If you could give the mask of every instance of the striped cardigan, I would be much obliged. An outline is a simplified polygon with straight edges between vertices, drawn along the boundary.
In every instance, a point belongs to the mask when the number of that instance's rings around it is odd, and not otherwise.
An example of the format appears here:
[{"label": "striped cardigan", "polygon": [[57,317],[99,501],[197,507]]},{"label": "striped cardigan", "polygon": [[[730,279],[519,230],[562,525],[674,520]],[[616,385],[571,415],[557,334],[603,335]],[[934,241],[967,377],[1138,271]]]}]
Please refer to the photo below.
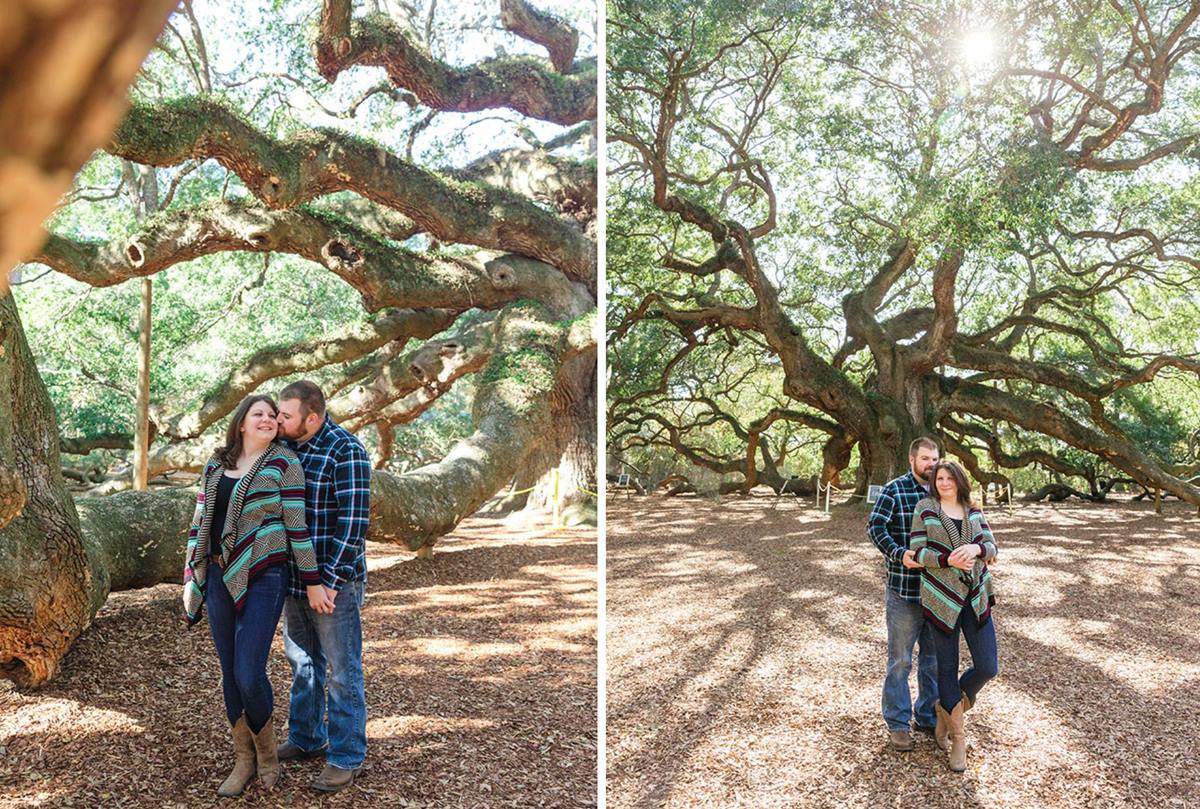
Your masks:
[{"label": "striped cardigan", "polygon": [[243,608],[248,586],[270,565],[294,559],[302,583],[320,584],[315,554],[305,522],[305,482],[302,468],[295,454],[281,444],[271,444],[235,486],[230,498],[225,525],[217,528],[218,537],[214,542],[211,510],[205,505],[215,502],[217,488],[225,467],[215,455],[207,462],[187,543],[183,599],[186,623],[193,625],[201,619],[210,555],[219,554],[222,560],[223,580],[238,612]]},{"label": "striped cardigan", "polygon": [[[917,504],[914,513],[909,548],[916,553],[915,559],[921,566],[921,603],[925,616],[943,632],[952,633],[963,608],[969,604],[982,624],[987,621],[995,601],[991,577],[987,564],[997,557],[997,545],[981,509],[973,506],[965,514],[964,529],[961,533],[933,497],[926,497]],[[979,544],[982,552],[969,573],[949,565],[948,559],[952,550],[969,543]]]}]

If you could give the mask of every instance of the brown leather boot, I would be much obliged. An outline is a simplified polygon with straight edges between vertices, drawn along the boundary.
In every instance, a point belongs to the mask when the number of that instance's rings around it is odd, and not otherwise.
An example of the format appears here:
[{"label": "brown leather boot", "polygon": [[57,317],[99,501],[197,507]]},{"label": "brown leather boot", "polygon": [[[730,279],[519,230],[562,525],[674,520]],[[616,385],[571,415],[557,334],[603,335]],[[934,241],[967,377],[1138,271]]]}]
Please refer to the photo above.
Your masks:
[{"label": "brown leather boot", "polygon": [[935,703],[936,723],[934,731],[935,742],[939,748],[944,751],[950,751],[949,732],[949,715],[944,709],[939,702]]},{"label": "brown leather boot", "polygon": [[914,745],[911,732],[907,730],[896,730],[889,732],[890,743],[893,749],[902,752],[908,752],[914,750]]},{"label": "brown leather boot", "polygon": [[339,791],[351,785],[355,779],[361,774],[362,769],[345,770],[327,763],[322,772],[313,785],[316,790],[330,793]]},{"label": "brown leather boot", "polygon": [[257,769],[259,777],[266,789],[271,789],[278,781],[281,769],[277,754],[277,746],[272,723],[269,719],[262,729],[253,737],[257,758]]},{"label": "brown leather boot", "polygon": [[950,742],[949,763],[950,769],[955,772],[965,772],[967,761],[967,750],[964,725],[964,715],[965,707],[961,698],[949,715],[949,738]]},{"label": "brown leather boot", "polygon": [[256,769],[254,745],[254,738],[244,716],[239,717],[231,730],[235,753],[235,763],[233,769],[217,791],[218,796],[233,797],[240,795],[254,776]]}]

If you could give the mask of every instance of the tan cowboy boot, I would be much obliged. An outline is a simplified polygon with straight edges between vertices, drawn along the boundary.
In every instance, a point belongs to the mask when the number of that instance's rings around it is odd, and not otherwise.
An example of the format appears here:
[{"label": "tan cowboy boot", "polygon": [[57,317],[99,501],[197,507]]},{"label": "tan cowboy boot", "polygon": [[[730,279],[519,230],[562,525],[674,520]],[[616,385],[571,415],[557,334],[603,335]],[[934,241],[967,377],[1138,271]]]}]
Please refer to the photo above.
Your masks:
[{"label": "tan cowboy boot", "polygon": [[272,723],[269,719],[259,733],[253,736],[255,749],[257,754],[257,768],[260,779],[266,789],[271,789],[279,779],[281,769],[277,753],[277,746]]},{"label": "tan cowboy boot", "polygon": [[254,775],[256,768],[253,736],[243,714],[231,728],[235,752],[235,761],[234,768],[217,790],[217,795],[224,797],[234,797],[241,794]]},{"label": "tan cowboy boot", "polygon": [[949,756],[949,765],[951,770],[955,772],[965,772],[967,761],[967,749],[964,725],[964,715],[965,707],[961,698],[948,717],[950,749]]},{"label": "tan cowboy boot", "polygon": [[974,703],[969,696],[965,692],[961,696],[961,700],[963,704],[963,708],[964,714],[969,711],[970,711]]},{"label": "tan cowboy boot", "polygon": [[935,742],[939,748],[944,751],[949,751],[950,747],[949,736],[949,716],[939,702],[935,703],[936,723],[934,731]]}]

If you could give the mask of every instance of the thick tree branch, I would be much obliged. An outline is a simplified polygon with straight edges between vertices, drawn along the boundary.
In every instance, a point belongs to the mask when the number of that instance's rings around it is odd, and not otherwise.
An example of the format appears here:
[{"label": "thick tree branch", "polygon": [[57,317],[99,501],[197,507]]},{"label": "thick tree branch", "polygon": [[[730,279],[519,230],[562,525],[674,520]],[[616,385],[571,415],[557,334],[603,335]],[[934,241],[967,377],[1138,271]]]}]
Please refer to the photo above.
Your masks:
[{"label": "thick tree branch", "polygon": [[577,294],[574,284],[550,266],[521,256],[489,257],[432,256],[411,252],[355,227],[347,221],[309,205],[277,212],[243,200],[226,200],[192,208],[163,212],[144,222],[141,230],[128,239],[106,243],[81,242],[52,234],[40,253],[30,258],[89,285],[103,287],[159,272],[181,262],[222,251],[285,252],[301,256],[328,268],[359,291],[369,312],[386,307],[426,309],[437,308],[498,308],[522,296],[543,301],[555,309],[570,308]]},{"label": "thick tree branch", "polygon": [[1061,409],[1016,396],[995,388],[955,379],[953,390],[944,402],[945,411],[969,413],[985,419],[1000,419],[1031,431],[1051,436],[1080,449],[1096,455],[1150,488],[1162,489],[1196,505],[1200,505],[1200,489],[1169,474],[1130,440],[1121,436],[1094,430]]},{"label": "thick tree branch", "polygon": [[386,310],[363,323],[355,324],[320,338],[258,351],[216,388],[208,393],[199,410],[164,421],[160,431],[174,440],[186,440],[198,436],[235,409],[240,401],[270,379],[354,360],[389,342],[398,341],[402,343],[414,338],[428,338],[453,324],[456,314],[445,310]]},{"label": "thick tree branch", "polygon": [[34,0],[8,0],[0,6],[0,72],[5,81],[0,96],[0,117],[11,124],[0,128],[0,266],[0,294],[7,290],[7,272],[43,239],[42,224],[71,186],[72,177],[109,135],[126,108],[126,91],[178,0],[68,0],[51,4]]},{"label": "thick tree branch", "polygon": [[482,184],[451,180],[402,160],[376,144],[330,130],[310,130],[282,141],[263,133],[230,109],[207,98],[187,98],[157,105],[134,104],[106,149],[112,154],[148,165],[169,166],[190,158],[214,158],[241,178],[250,191],[272,209],[290,208],[321,195],[348,189],[410,217],[420,228],[446,243],[464,243],[522,254],[550,263],[575,279],[591,282],[595,273],[595,245],[575,227],[516,194]]},{"label": "thick tree branch", "polygon": [[463,69],[435,60],[423,46],[384,15],[374,15],[358,20],[350,20],[349,3],[344,0],[325,0],[316,50],[318,66],[323,77],[332,83],[342,71],[359,64],[382,67],[395,86],[412,91],[426,106],[443,111],[470,112],[496,108],[510,108],[526,116],[568,126],[597,117],[596,71],[594,63],[573,66],[570,76],[549,70],[544,61],[527,57],[504,57],[487,60]]},{"label": "thick tree branch", "polygon": [[549,51],[550,59],[557,71],[564,74],[571,69],[579,38],[578,32],[568,24],[553,15],[540,11],[524,0],[500,0],[500,18],[503,26],[516,35],[541,45]]}]

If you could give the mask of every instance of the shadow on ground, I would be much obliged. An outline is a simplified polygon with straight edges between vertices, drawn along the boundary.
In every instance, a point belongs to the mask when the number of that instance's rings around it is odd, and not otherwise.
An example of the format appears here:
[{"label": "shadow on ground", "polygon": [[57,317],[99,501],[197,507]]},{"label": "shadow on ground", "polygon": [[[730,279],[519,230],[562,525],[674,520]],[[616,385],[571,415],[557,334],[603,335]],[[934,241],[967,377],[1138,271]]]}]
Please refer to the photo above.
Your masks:
[{"label": "shadow on ground", "polygon": [[[255,788],[236,803],[240,806],[393,806],[416,807],[594,806],[596,793],[596,548],[594,531],[563,531],[551,535],[517,534],[497,520],[471,519],[441,543],[433,561],[418,560],[392,546],[369,544],[369,594],[364,610],[364,659],[369,713],[367,775],[348,792],[324,797],[307,787],[320,771],[321,762],[290,763],[279,786],[271,792]],[[114,595],[66,658],[60,675],[44,690],[0,692],[0,807],[195,807],[232,805],[214,796],[230,760],[216,661],[206,623],[186,631],[179,622],[178,586],[162,586]],[[275,726],[283,734],[290,674],[278,636],[269,669],[276,697]]]},{"label": "shadow on ground", "polygon": [[831,516],[789,498],[644,498],[608,500],[607,709],[607,794],[609,807],[785,806],[824,807],[1185,807],[1200,805],[1200,779],[1195,770],[1195,723],[1200,705],[1200,522],[1187,507],[1171,505],[1161,517],[1147,504],[1026,506],[990,514],[1002,552],[995,570],[1001,674],[968,717],[972,763],[962,777],[949,773],[931,740],[922,737],[914,754],[889,751],[879,707],[885,655],[882,560],[865,535],[865,510],[836,508]]}]

